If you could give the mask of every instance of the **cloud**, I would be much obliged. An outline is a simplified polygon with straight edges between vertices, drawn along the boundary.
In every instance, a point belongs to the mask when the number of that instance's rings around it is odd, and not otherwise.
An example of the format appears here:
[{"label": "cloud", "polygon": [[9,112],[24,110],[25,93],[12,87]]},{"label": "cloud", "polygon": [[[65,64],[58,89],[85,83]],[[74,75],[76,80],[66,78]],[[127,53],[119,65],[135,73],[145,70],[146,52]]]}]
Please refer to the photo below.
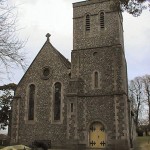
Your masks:
[{"label": "cloud", "polygon": [[150,62],[149,58],[150,54],[150,14],[148,11],[144,11],[140,17],[134,17],[126,13],[124,15],[124,35],[125,49],[128,67],[128,69],[129,79],[133,79],[136,76],[138,76],[146,74],[150,74],[150,68],[149,70]]},{"label": "cloud", "polygon": [[[41,48],[44,43],[46,39],[45,35],[49,32],[52,35],[50,40],[53,45],[65,56],[70,59],[71,52],[73,43],[72,44],[73,38],[73,24],[72,18],[73,16],[72,3],[79,2],[83,0],[58,0],[60,1],[52,0],[37,0],[14,0],[18,7],[18,14],[19,18],[18,26],[24,29],[20,30],[20,35],[23,39],[29,37],[29,39],[25,49],[28,53],[28,58],[31,58],[27,60],[31,63],[31,62]],[[148,11],[144,11],[140,17],[134,17],[124,12],[124,31],[125,51],[127,60],[128,68],[129,80],[136,76],[143,74],[150,74],[150,68],[149,70],[150,62],[149,58],[150,54],[150,14]],[[18,78],[19,79],[15,79],[16,83],[20,79],[23,74],[22,72]]]}]

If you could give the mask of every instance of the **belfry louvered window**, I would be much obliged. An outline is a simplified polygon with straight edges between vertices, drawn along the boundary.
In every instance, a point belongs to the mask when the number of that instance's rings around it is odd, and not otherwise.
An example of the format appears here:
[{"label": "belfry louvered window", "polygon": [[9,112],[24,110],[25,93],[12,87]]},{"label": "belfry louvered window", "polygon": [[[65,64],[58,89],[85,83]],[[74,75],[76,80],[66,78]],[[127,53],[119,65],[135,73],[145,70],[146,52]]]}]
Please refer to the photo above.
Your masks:
[{"label": "belfry louvered window", "polygon": [[54,119],[55,121],[59,121],[61,116],[61,83],[57,82],[56,84],[55,82],[54,89]]},{"label": "belfry louvered window", "polygon": [[86,31],[89,31],[90,29],[90,15],[88,13],[86,16]]},{"label": "belfry louvered window", "polygon": [[34,107],[35,101],[34,103],[35,99],[35,85],[33,84],[32,83],[29,87],[29,94],[28,107],[28,120],[34,120]]},{"label": "belfry louvered window", "polygon": [[100,12],[100,27],[102,30],[105,26],[104,17],[104,12]]}]

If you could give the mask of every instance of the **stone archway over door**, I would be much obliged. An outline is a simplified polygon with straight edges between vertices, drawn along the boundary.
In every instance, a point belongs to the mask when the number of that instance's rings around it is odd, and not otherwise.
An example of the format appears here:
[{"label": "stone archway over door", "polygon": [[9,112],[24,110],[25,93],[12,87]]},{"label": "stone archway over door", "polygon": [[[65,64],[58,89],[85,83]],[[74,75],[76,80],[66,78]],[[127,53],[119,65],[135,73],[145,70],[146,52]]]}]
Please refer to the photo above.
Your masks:
[{"label": "stone archway over door", "polygon": [[89,131],[89,144],[90,148],[105,148],[106,146],[106,134],[104,125],[99,122],[95,122],[91,124]]}]

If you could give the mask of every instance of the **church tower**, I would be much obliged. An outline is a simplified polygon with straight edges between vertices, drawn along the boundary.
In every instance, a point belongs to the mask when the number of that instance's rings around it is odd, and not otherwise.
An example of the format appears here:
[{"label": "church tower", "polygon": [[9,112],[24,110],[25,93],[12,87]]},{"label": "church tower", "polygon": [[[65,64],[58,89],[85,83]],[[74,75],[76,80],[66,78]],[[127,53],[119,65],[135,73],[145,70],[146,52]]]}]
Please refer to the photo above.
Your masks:
[{"label": "church tower", "polygon": [[77,143],[85,147],[92,148],[103,148],[109,150],[128,150],[130,146],[129,136],[129,118],[128,107],[127,84],[127,73],[125,56],[124,52],[123,31],[123,20],[121,12],[113,8],[113,1],[105,0],[85,0],[87,1],[78,2],[73,4],[73,49],[71,57],[71,78],[69,84],[68,92],[67,96],[68,102],[67,138],[73,143]]}]

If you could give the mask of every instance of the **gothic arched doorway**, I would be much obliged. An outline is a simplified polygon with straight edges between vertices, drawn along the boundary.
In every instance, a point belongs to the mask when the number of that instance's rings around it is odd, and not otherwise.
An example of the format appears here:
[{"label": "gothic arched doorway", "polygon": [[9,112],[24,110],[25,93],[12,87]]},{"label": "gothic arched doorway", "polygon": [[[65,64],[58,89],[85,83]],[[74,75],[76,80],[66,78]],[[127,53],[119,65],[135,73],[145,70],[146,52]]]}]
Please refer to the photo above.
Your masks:
[{"label": "gothic arched doorway", "polygon": [[99,122],[95,122],[90,125],[89,134],[89,144],[90,148],[105,148],[106,146],[106,133],[105,128],[103,124]]}]

